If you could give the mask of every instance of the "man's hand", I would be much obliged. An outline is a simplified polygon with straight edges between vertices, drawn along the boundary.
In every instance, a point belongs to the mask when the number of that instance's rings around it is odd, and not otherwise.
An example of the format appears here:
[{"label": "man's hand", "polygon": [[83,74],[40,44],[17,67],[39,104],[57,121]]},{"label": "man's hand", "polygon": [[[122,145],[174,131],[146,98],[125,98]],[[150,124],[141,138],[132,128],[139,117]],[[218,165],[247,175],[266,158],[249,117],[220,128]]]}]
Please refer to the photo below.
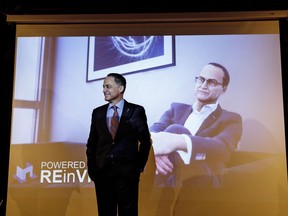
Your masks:
[{"label": "man's hand", "polygon": [[172,172],[173,168],[173,164],[171,162],[168,157],[168,155],[158,155],[160,156],[155,156],[156,164],[156,174],[160,174],[167,175],[167,174]]},{"label": "man's hand", "polygon": [[167,155],[173,152],[178,150],[187,151],[187,147],[185,141],[185,140],[182,135],[178,134],[171,133],[167,132],[162,132],[154,133],[156,132],[151,132],[152,142],[154,153],[156,156],[161,155]]}]

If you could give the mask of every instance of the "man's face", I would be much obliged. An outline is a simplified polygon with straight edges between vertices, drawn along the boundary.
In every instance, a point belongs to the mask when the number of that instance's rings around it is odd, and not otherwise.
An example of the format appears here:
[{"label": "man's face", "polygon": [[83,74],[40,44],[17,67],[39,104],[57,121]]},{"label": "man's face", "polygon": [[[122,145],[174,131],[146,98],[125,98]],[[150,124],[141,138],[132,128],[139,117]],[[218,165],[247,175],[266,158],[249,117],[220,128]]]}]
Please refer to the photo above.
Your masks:
[{"label": "man's face", "polygon": [[[221,85],[223,82],[224,72],[219,68],[213,65],[206,65],[202,70],[199,75],[200,79],[205,80],[202,84],[197,82],[196,81],[195,90],[195,94],[198,101],[204,104],[208,104],[215,103],[221,95],[225,92],[226,88]],[[206,80],[210,80],[210,84],[212,80],[212,82],[217,83],[216,85],[209,85],[209,81]]]},{"label": "man's face", "polygon": [[104,79],[103,87],[104,99],[109,102],[115,104],[119,102],[123,97],[123,95],[121,92],[123,91],[123,87],[122,85],[118,85],[115,81],[114,77],[111,77],[109,76]]}]

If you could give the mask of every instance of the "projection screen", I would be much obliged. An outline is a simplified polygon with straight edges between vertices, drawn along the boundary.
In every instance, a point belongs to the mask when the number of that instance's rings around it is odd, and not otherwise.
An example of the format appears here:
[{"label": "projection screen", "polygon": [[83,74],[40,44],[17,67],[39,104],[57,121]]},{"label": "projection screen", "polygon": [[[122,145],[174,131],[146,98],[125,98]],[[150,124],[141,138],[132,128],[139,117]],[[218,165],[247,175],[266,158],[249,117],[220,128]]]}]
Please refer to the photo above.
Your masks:
[{"label": "projection screen", "polygon": [[170,177],[160,174],[156,169],[156,154],[153,147],[146,167],[140,178],[139,215],[176,216],[190,215],[253,216],[259,215],[264,216],[287,215],[287,177],[281,51],[279,20],[254,20],[183,22],[148,22],[116,23],[111,22],[66,24],[60,23],[20,23],[17,27],[13,102],[7,207],[7,216],[50,216],[98,215],[94,186],[87,174],[85,149],[89,131],[92,109],[106,103],[102,92],[103,78],[110,72],[122,73],[127,81],[126,100],[145,106],[149,126],[154,133],[153,126],[170,107],[174,102],[192,105],[195,100],[195,78],[207,63],[216,62],[225,66],[230,74],[230,82],[226,92],[219,98],[219,103],[223,109],[240,114],[242,121],[242,131],[238,131],[241,137],[235,149],[231,149],[229,156],[212,186],[205,182],[211,180],[210,175],[197,174],[193,167],[200,163],[207,165],[210,155],[219,154],[219,149],[206,155],[205,151],[195,156],[195,160],[174,165],[178,169],[175,184],[162,183]]}]

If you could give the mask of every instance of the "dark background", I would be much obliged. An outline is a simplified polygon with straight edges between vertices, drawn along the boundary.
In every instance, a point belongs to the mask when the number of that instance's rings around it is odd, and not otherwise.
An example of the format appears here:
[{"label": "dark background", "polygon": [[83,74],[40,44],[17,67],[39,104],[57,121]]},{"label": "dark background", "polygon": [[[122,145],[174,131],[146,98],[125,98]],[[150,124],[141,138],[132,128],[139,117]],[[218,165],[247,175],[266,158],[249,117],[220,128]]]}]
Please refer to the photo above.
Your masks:
[{"label": "dark background", "polygon": [[130,0],[110,0],[106,1],[92,0],[60,0],[56,1],[50,0],[51,1],[39,0],[24,0],[20,1],[6,0],[0,0],[0,11],[4,14],[64,14],[75,13],[79,14],[96,13],[142,13],[181,12],[228,11],[237,11],[282,10],[288,8],[288,0],[234,0],[179,0],[175,1],[161,0],[153,0],[155,1],[148,0],[144,1]]},{"label": "dark background", "polygon": [[[236,0],[191,0],[193,1],[185,0],[168,1],[166,0],[142,1],[112,0],[108,1],[90,0],[63,0],[53,1],[37,0],[39,1],[31,0],[14,1],[12,0],[0,0],[0,96],[1,100],[0,109],[0,128],[1,132],[0,153],[0,215],[5,215],[6,205],[7,182],[9,157],[10,133],[11,120],[12,98],[13,77],[14,65],[15,31],[15,25],[6,21],[7,15],[30,15],[45,14],[49,15],[54,14],[105,14],[142,13],[174,13],[197,12],[223,12],[250,11],[263,11],[288,10],[288,0]],[[287,29],[288,23],[286,19],[281,22],[282,35],[281,38],[283,50],[282,51],[283,72],[284,103],[286,107],[287,101],[287,86],[288,60],[288,33]],[[288,130],[286,128],[286,135]]]}]

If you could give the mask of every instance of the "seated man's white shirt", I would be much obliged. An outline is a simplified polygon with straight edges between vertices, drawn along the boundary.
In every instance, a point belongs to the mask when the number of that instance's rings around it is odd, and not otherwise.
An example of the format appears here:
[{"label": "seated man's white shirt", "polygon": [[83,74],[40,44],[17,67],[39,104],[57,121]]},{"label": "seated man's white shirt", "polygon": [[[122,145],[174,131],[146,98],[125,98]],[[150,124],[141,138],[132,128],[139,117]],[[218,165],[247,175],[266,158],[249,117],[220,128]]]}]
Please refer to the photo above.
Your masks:
[{"label": "seated man's white shirt", "polygon": [[[197,112],[196,106],[198,102],[193,103],[193,111],[189,116],[186,121],[184,125],[190,132],[190,133],[194,136],[206,118],[214,111],[215,111],[218,105],[218,102],[214,104],[210,104],[203,106],[201,110]],[[193,148],[193,144],[192,141],[188,135],[184,134],[181,135],[185,138],[185,139],[187,146],[187,152],[180,150],[177,151],[185,164],[189,164],[190,162],[191,157]],[[205,160],[205,156],[201,155],[201,157],[200,157],[196,155],[195,159],[198,160]]]}]

